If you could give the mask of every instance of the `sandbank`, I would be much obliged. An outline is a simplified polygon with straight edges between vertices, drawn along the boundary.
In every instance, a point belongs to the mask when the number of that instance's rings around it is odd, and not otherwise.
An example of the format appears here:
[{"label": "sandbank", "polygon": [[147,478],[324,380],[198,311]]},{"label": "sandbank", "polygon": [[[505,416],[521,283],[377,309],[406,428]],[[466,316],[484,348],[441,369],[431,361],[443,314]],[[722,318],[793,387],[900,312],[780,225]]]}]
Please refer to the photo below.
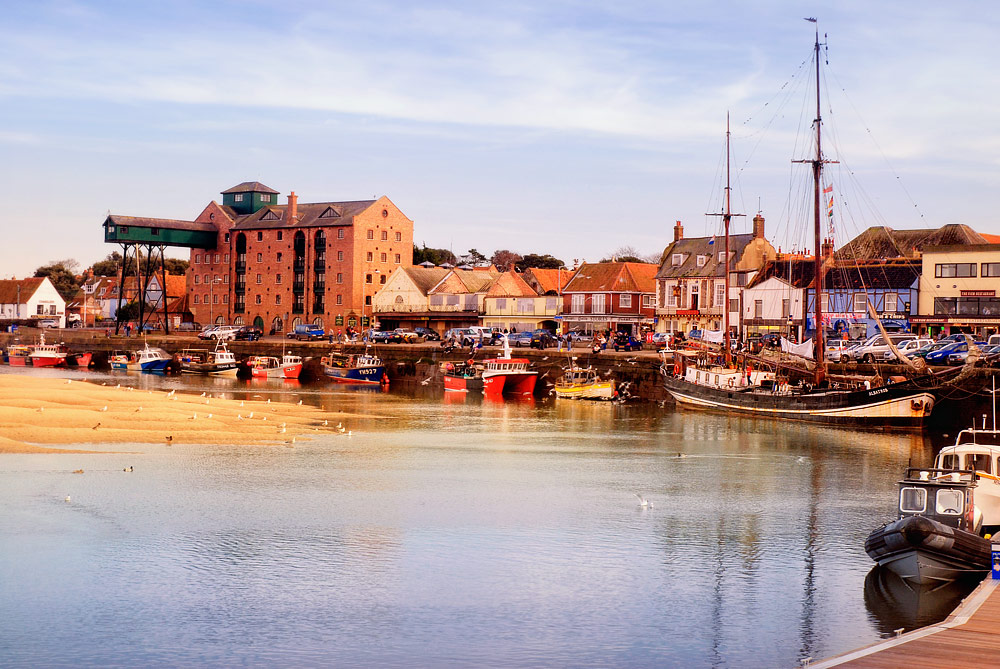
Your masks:
[{"label": "sandbank", "polygon": [[336,421],[345,417],[340,413],[335,420],[321,409],[313,406],[251,400],[241,401],[158,390],[139,390],[126,385],[111,386],[76,380],[39,378],[5,373],[0,380],[0,453],[87,453],[108,452],[54,447],[60,445],[133,443],[184,444],[266,444],[287,445],[321,432],[337,433]]}]

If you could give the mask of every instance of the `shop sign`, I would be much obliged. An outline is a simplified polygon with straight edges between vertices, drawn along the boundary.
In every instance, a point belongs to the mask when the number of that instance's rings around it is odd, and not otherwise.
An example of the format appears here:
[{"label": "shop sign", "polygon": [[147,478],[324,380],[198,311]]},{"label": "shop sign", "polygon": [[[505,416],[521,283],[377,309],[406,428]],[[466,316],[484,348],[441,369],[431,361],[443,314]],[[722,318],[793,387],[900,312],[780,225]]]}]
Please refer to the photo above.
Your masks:
[{"label": "shop sign", "polygon": [[989,290],[981,289],[979,290],[960,290],[960,296],[965,297],[996,297],[996,290]]},{"label": "shop sign", "polygon": [[344,322],[344,318],[343,315],[337,315],[335,318],[335,326],[343,326]]}]

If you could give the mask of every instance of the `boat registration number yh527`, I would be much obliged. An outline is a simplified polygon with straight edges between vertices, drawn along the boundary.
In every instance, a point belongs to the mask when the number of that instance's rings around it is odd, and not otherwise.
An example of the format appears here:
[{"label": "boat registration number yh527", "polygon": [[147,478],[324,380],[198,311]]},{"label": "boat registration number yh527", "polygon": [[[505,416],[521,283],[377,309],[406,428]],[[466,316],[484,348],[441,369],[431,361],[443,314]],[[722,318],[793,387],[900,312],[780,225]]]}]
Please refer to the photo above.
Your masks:
[{"label": "boat registration number yh527", "polygon": [[363,367],[363,369],[359,369],[358,372],[361,375],[371,375],[375,374],[376,370],[371,368],[364,369]]}]

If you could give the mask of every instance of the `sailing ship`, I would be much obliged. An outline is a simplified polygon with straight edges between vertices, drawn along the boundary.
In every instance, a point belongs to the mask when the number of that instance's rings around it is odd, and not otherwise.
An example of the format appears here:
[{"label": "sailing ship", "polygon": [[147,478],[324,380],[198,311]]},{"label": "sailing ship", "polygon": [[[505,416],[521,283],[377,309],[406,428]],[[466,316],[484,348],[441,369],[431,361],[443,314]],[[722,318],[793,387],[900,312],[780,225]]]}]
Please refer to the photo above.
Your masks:
[{"label": "sailing ship", "polygon": [[[817,29],[814,47],[816,75],[815,155],[808,160],[796,161],[810,164],[813,172],[813,213],[815,254],[814,291],[814,340],[799,353],[807,354],[810,347],[812,359],[808,364],[798,364],[744,354],[734,361],[730,339],[729,308],[723,308],[724,320],[720,350],[704,350],[676,355],[670,363],[664,359],[661,370],[666,390],[681,407],[739,413],[754,416],[842,425],[920,429],[933,410],[938,392],[945,383],[955,384],[971,375],[964,370],[930,373],[925,366],[908,362],[890,343],[890,348],[908,367],[910,377],[894,378],[892,383],[873,387],[870,379],[828,376],[824,351],[823,301],[818,297],[824,289],[824,256],[821,252],[821,183],[824,164],[828,162],[822,152],[820,92],[820,45]],[[730,267],[729,236],[731,213],[729,170],[729,131],[727,126],[726,141],[727,147],[725,201],[723,219],[725,238],[725,296],[729,295]]]}]

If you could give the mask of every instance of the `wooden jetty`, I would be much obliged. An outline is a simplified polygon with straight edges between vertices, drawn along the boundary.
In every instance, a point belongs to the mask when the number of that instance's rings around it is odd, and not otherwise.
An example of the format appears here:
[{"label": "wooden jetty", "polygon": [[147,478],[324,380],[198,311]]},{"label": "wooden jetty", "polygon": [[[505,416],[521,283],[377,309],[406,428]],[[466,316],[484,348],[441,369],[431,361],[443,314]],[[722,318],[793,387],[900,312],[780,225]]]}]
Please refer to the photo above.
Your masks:
[{"label": "wooden jetty", "polygon": [[807,665],[811,669],[838,667],[889,669],[904,667],[909,669],[946,667],[950,669],[1000,667],[1000,581],[987,577],[944,622],[919,629],[863,648]]}]

